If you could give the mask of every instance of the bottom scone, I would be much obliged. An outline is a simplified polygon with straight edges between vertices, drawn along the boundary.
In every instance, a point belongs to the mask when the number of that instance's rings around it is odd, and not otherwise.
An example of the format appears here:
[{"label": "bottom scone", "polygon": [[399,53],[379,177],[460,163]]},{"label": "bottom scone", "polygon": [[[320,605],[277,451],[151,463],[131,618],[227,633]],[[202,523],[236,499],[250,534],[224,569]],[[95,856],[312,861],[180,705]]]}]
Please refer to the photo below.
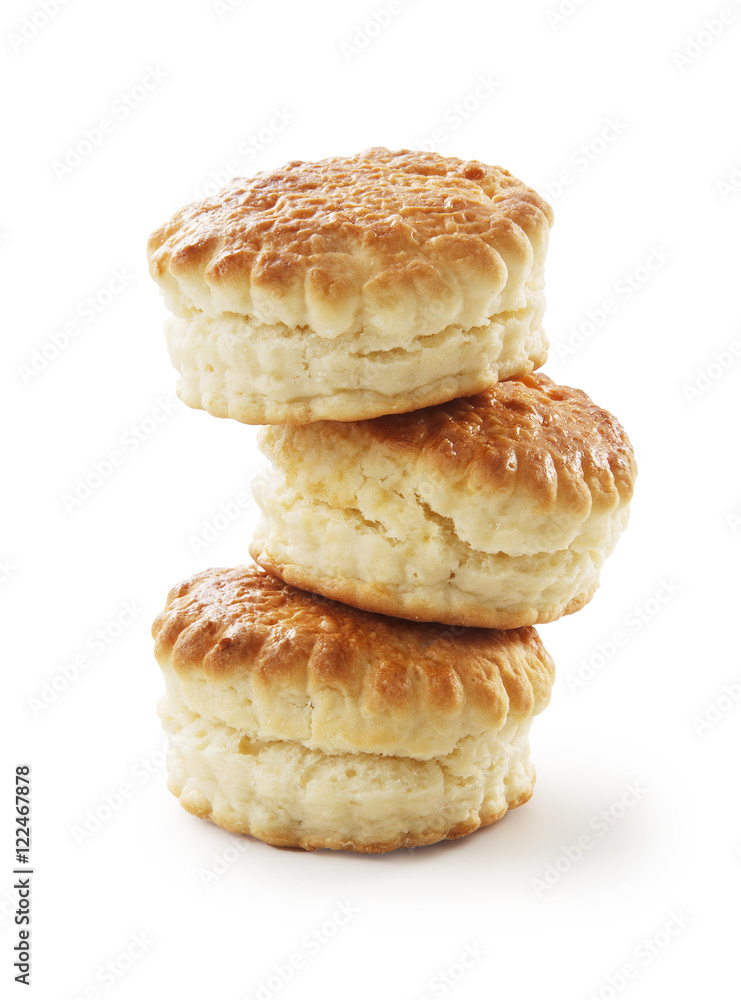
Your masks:
[{"label": "bottom scone", "polygon": [[248,834],[273,845],[378,853],[460,837],[493,822],[531,797],[535,776],[529,757],[528,733],[531,718],[547,705],[553,681],[553,663],[534,628],[526,627],[505,632],[402,621],[359,610],[292,588],[254,567],[207,570],[174,588],[153,627],[156,654],[168,687],[159,712],[169,737],[169,787],[187,810],[234,832]]}]

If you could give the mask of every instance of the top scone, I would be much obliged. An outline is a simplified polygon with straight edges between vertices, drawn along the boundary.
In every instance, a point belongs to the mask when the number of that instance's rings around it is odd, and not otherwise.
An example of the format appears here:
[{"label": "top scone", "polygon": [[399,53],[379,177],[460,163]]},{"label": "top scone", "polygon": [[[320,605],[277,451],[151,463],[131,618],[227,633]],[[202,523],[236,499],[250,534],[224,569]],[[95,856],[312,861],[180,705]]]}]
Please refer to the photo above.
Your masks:
[{"label": "top scone", "polygon": [[553,212],[537,194],[502,168],[428,153],[373,148],[353,157],[337,157],[314,163],[293,161],[281,169],[230,182],[217,196],[184,208],[149,238],[149,267],[174,315],[166,326],[170,356],[180,375],[178,393],[188,405],[248,423],[301,424],[323,419],[349,421],[412,410],[483,390],[504,378],[528,374],[546,361],[547,343],[540,324],[544,308],[543,267]]}]

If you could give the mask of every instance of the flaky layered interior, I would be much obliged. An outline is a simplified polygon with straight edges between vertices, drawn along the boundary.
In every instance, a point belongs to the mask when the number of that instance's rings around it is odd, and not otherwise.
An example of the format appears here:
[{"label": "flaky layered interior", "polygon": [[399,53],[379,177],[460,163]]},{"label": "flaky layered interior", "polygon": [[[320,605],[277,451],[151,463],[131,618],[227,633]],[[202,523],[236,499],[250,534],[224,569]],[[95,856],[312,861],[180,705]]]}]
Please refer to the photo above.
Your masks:
[{"label": "flaky layered interior", "polygon": [[434,334],[412,336],[407,326],[383,335],[365,330],[328,338],[305,327],[293,328],[280,324],[268,325],[232,312],[216,316],[192,310],[170,317],[165,326],[171,361],[179,373],[178,395],[190,406],[247,423],[302,423],[325,419],[348,421],[394,412],[404,412],[482,390],[501,379],[529,373],[545,362],[548,344],[541,325],[544,308],[543,273],[541,268],[534,271],[511,310],[493,315],[485,324],[473,328],[451,325]]},{"label": "flaky layered interior", "polygon": [[[262,479],[254,494],[263,514],[250,550],[259,564],[291,583],[373,611],[417,619],[504,629],[550,621],[584,606],[598,586],[600,569],[627,523],[629,507],[615,492],[611,507],[595,503],[588,509],[556,508],[543,517],[523,497],[483,493],[436,478],[422,478],[414,467],[406,468],[376,448],[360,449],[343,446],[333,453],[306,450],[301,461],[293,461],[289,471],[278,470]],[[268,430],[261,444],[268,457],[286,461]]]},{"label": "flaky layered interior", "polygon": [[500,818],[510,808],[525,802],[533,792],[534,772],[529,756],[528,734],[530,721],[509,720],[500,732],[487,732],[462,738],[450,753],[424,760],[366,753],[325,754],[294,741],[259,741],[219,720],[195,714],[171,693],[160,703],[160,715],[169,739],[168,786],[186,809],[233,832],[250,834],[271,844],[309,848],[324,847],[376,853],[461,836]]}]

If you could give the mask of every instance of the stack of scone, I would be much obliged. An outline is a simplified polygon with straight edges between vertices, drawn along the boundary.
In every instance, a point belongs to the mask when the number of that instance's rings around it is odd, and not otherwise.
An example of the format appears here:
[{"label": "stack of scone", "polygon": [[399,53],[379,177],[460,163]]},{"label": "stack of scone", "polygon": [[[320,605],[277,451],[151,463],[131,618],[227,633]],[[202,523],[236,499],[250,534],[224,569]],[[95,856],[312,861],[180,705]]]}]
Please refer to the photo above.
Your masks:
[{"label": "stack of scone", "polygon": [[159,710],[170,740],[169,787],[188,811],[272,844],[381,852],[463,836],[530,799],[535,778],[528,747],[529,720],[548,705],[554,667],[533,626],[581,609],[596,591],[600,569],[626,523],[635,474],[632,447],[619,423],[582,393],[532,373],[546,361],[547,343],[542,329],[544,264],[552,212],[539,196],[501,168],[427,153],[371,149],[357,156],[303,163],[229,183],[217,197],[186,207],[149,239],[150,269],[174,315],[166,327],[171,358],[180,375],[178,393],[188,405],[250,424],[268,424],[258,438],[274,469],[257,494],[263,517],[250,551],[258,566],[206,570],[173,589],[152,630],[168,691]]}]

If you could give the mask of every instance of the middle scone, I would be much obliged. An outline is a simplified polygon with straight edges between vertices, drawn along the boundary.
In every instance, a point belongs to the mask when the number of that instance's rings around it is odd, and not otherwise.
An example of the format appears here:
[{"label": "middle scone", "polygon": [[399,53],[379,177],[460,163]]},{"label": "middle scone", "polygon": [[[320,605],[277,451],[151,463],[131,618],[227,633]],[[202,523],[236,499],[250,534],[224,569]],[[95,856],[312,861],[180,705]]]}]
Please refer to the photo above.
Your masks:
[{"label": "middle scone", "polygon": [[321,422],[301,427],[269,427],[259,432],[260,447],[274,465],[255,482],[254,491],[263,515],[249,552],[262,567],[291,584],[367,610],[414,620],[503,629],[548,622],[581,609],[592,597],[598,585],[600,569],[626,524],[636,471],[632,447],[620,423],[578,390],[557,385],[544,375],[504,381],[485,392],[414,412],[353,423]]}]

